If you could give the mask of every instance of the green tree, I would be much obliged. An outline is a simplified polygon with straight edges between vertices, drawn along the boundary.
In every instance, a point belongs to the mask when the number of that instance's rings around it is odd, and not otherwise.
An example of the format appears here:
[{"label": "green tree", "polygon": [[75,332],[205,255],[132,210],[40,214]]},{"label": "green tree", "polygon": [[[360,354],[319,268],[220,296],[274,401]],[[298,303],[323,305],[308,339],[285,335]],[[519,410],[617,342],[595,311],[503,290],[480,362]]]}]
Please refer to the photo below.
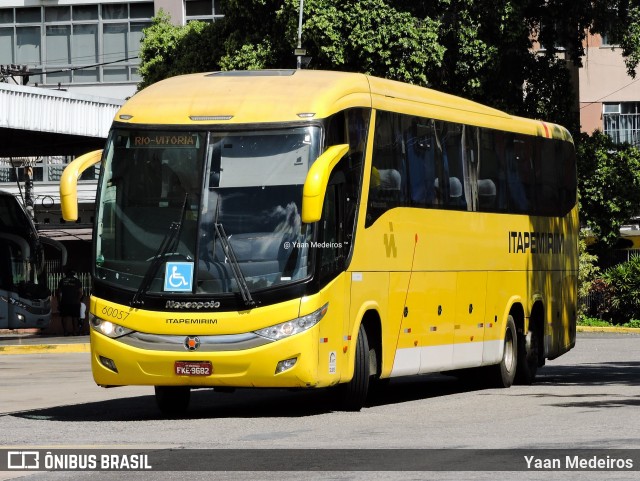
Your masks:
[{"label": "green tree", "polygon": [[[416,2],[412,0],[389,0],[397,9],[409,11],[418,18],[427,17],[440,20],[439,39],[446,51],[435,87],[442,90],[467,97],[518,115],[544,119],[565,125],[575,135],[579,130],[576,99],[566,59],[578,67],[585,52],[584,47],[587,34],[606,32],[613,41],[622,45],[629,72],[633,74],[640,58],[640,15],[637,1],[621,0],[439,0],[428,2]],[[544,54],[536,53],[536,44],[543,47]]]},{"label": "green tree", "polygon": [[[141,46],[141,88],[169,76],[197,71],[272,68],[293,68],[297,64],[293,52],[297,39],[299,0],[276,1],[264,0],[237,1],[229,0],[226,6],[224,19],[213,24],[193,22],[184,27],[173,26],[168,16],[162,12],[155,18],[152,26],[145,30],[145,37]],[[438,42],[437,28],[438,23],[429,19],[419,20],[406,12],[401,12],[391,7],[383,0],[306,0],[305,7],[304,40],[314,68],[354,71],[425,85],[429,82],[428,73],[437,70],[441,63],[444,49]]]},{"label": "green tree", "polygon": [[607,294],[608,298],[606,303],[607,309],[602,310],[601,315],[602,318],[615,324],[623,324],[631,320],[640,318],[640,256],[633,256],[629,261],[612,267],[606,270],[603,275],[603,279],[605,282],[608,290]]},{"label": "green tree", "polygon": [[[303,44],[312,58],[310,68],[355,71],[411,82],[469,98],[512,113],[561,123],[576,134],[578,127],[575,97],[565,62],[558,57],[558,53],[578,64],[584,53],[584,41],[588,32],[605,32],[623,47],[629,73],[633,75],[640,59],[640,7],[637,0],[436,0],[428,2],[409,0],[306,0],[304,4]],[[171,26],[165,14],[159,16],[145,33],[141,51],[141,87],[178,73],[224,69],[293,68],[296,62],[293,52],[297,39],[299,0],[226,0],[225,18],[212,24],[191,23],[184,27]],[[545,54],[537,54],[532,50],[535,40],[545,47]]]},{"label": "green tree", "polygon": [[160,80],[177,75],[212,70],[216,63],[211,63],[211,58],[217,56],[212,51],[212,46],[218,44],[214,41],[217,33],[211,24],[196,21],[189,23],[185,26],[176,26],[172,24],[169,15],[161,10],[153,20],[152,25],[144,30],[144,38],[141,45],[140,52],[141,65],[139,70],[142,80],[137,87],[141,89]]},{"label": "green tree", "polygon": [[[578,295],[579,299],[585,299],[590,293],[592,285],[601,270],[597,265],[598,257],[587,250],[586,242],[582,234],[579,243],[579,261],[578,284]],[[586,305],[579,303],[579,316],[584,316],[586,313]]]},{"label": "green tree", "polygon": [[620,226],[639,213],[640,201],[640,150],[628,144],[616,145],[610,137],[596,130],[591,137],[583,133],[578,144],[578,183],[581,217],[582,221],[592,232],[598,241],[606,247],[612,247],[618,238]]},{"label": "green tree", "polygon": [[[431,80],[431,75],[442,63],[444,48],[438,43],[438,32],[439,22],[429,19],[417,19],[409,13],[397,10],[384,0],[307,0],[305,4],[304,43],[312,59],[313,68],[355,71],[426,86]],[[296,39],[299,0],[287,0],[277,15],[288,25],[286,39]]]}]

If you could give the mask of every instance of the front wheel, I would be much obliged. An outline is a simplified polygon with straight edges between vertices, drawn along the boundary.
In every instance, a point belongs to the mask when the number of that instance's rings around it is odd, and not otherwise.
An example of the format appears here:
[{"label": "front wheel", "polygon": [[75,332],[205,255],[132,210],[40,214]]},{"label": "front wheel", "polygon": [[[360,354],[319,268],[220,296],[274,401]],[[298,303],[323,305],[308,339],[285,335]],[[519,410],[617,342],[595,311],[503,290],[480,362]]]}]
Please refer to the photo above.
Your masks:
[{"label": "front wheel", "polygon": [[356,348],[354,374],[352,380],[341,386],[341,406],[344,411],[359,411],[363,407],[366,400],[369,388],[371,369],[371,355],[367,335],[364,326],[360,325]]},{"label": "front wheel", "polygon": [[190,388],[181,386],[155,386],[155,398],[158,407],[163,414],[170,417],[175,417],[183,414],[187,411],[190,401]]},{"label": "front wheel", "polygon": [[489,375],[490,384],[495,387],[508,388],[513,384],[516,372],[518,356],[517,335],[513,317],[509,314],[505,331],[503,355],[501,362],[494,366],[490,366]]}]

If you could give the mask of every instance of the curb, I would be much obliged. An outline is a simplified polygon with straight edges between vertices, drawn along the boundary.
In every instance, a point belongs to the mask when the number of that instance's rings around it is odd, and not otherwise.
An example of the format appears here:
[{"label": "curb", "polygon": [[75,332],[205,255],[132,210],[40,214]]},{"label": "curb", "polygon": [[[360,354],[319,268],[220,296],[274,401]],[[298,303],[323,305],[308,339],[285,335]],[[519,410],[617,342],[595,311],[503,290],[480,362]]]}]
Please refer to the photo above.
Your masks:
[{"label": "curb", "polygon": [[0,356],[14,354],[32,354],[55,353],[86,353],[90,352],[90,343],[76,343],[74,344],[53,344],[45,345],[47,344],[33,345],[14,345],[0,346]]},{"label": "curb", "polygon": [[617,333],[640,334],[640,328],[616,327],[609,327],[587,326],[581,326],[577,325],[577,332],[586,332],[593,333],[591,332],[613,333]]}]

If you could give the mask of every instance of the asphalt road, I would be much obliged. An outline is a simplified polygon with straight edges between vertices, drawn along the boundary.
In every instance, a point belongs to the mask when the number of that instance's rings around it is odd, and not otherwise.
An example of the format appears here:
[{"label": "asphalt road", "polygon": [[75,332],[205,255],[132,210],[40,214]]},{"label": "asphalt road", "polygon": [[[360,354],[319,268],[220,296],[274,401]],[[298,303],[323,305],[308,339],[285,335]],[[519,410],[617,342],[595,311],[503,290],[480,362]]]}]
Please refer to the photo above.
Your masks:
[{"label": "asphalt road", "polygon": [[[107,449],[122,448],[160,451],[172,449],[277,449],[285,470],[296,453],[290,449],[338,450],[348,456],[351,449],[488,449],[490,454],[533,449],[573,450],[587,448],[640,450],[640,390],[640,336],[631,334],[579,334],[576,349],[549,363],[540,371],[537,383],[531,386],[514,386],[509,389],[479,389],[444,375],[420,376],[395,380],[371,397],[367,406],[359,413],[334,412],[329,391],[238,390],[234,393],[217,393],[206,389],[194,392],[190,410],[183,419],[165,420],[155,406],[152,388],[143,387],[104,389],[95,386],[91,378],[88,352],[0,355],[0,447],[25,448]],[[531,471],[495,472],[455,465],[450,472],[397,471],[389,472],[338,471],[305,473],[284,471],[203,473],[190,471],[179,472],[127,473],[126,479],[523,479],[640,479],[639,472]],[[28,479],[121,479],[123,473],[55,473],[29,473]],[[17,472],[0,472],[0,480],[17,476]],[[390,460],[390,466],[397,467],[397,461]]]}]

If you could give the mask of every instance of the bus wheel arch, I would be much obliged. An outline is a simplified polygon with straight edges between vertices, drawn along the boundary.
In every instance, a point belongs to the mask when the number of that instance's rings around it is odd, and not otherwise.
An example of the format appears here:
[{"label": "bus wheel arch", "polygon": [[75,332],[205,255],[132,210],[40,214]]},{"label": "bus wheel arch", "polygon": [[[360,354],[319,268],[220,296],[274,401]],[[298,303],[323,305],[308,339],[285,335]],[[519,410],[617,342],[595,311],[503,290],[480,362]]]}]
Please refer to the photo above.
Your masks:
[{"label": "bus wheel arch", "polygon": [[378,380],[382,369],[382,332],[380,316],[376,310],[368,310],[364,315],[361,322],[361,326],[363,326],[366,333],[369,347],[369,356],[370,376]]}]

